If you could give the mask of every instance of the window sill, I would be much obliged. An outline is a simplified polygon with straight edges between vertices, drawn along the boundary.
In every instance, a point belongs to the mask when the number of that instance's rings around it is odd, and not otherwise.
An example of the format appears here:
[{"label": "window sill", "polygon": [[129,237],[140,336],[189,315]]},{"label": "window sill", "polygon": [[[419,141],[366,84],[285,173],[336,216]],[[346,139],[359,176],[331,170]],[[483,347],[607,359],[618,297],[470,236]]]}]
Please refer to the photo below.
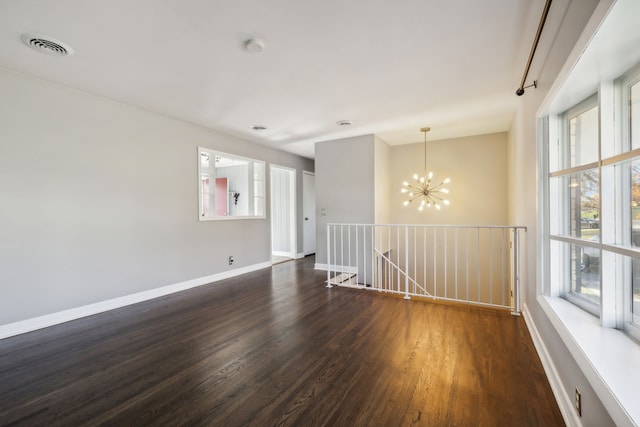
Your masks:
[{"label": "window sill", "polygon": [[640,405],[638,405],[638,389],[640,382],[640,345],[618,330],[601,327],[598,319],[563,299],[539,296],[538,301],[594,390],[617,425],[640,425]]},{"label": "window sill", "polygon": [[235,216],[225,216],[205,217],[201,216],[199,217],[199,221],[218,221],[239,220],[243,220],[262,219],[266,219],[266,215],[241,216],[237,216],[233,215]]}]

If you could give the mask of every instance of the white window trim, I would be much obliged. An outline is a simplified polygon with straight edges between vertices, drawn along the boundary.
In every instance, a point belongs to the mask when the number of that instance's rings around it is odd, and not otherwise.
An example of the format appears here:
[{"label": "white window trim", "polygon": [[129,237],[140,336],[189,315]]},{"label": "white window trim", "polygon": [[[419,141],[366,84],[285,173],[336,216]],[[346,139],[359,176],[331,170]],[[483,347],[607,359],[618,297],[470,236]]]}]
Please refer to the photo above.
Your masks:
[{"label": "white window trim", "polygon": [[[198,147],[197,153],[198,153],[197,165],[198,177],[198,217],[199,221],[220,221],[254,219],[266,219],[266,177],[267,165],[264,161],[227,153],[214,149],[203,147]],[[225,156],[230,158],[243,160],[249,162],[257,163],[262,165],[263,173],[262,181],[254,178],[249,179],[250,192],[252,199],[254,192],[253,186],[255,181],[261,182],[262,188],[262,197],[263,207],[261,215],[242,215],[220,216],[213,215],[209,216],[202,216],[202,195],[201,178],[202,174],[201,155],[203,152],[213,156],[218,155]],[[213,167],[213,173],[210,175],[213,179],[214,184],[216,176],[215,169]],[[215,213],[215,192],[212,197],[213,202],[213,208]]]},{"label": "white window trim", "polygon": [[[544,195],[546,210],[550,211],[549,191],[550,191],[549,181],[550,177],[569,177],[574,174],[589,170],[597,169],[599,178],[601,175],[600,140],[600,132],[598,136],[598,157],[597,161],[584,164],[572,165],[570,157],[569,141],[569,129],[568,122],[572,119],[595,107],[599,110],[598,93],[594,93],[575,105],[571,107],[558,116],[554,116],[553,120],[545,120],[550,125],[544,126],[546,134],[544,139],[541,159],[544,163],[543,173],[546,183]],[[564,267],[568,264],[569,256],[568,247],[556,254],[564,265],[561,269],[563,278],[561,283],[555,283],[553,291],[547,294],[560,296],[592,314],[598,316],[602,316],[603,269],[601,264],[599,271],[600,301],[596,303],[579,294],[572,292],[569,277],[571,273],[570,268]],[[559,212],[563,213],[562,218],[555,219],[561,222],[559,235],[552,235],[549,230],[545,237],[551,240],[581,247],[591,247],[601,252],[599,260],[602,260],[601,242],[595,243],[570,234],[569,218],[565,212],[571,202],[570,195],[561,189],[562,207],[558,207]],[[556,153],[558,163],[555,170],[550,173],[549,154],[550,141],[557,141],[562,152]],[[546,221],[551,220],[548,214]],[[598,211],[602,213],[602,205]]]}]

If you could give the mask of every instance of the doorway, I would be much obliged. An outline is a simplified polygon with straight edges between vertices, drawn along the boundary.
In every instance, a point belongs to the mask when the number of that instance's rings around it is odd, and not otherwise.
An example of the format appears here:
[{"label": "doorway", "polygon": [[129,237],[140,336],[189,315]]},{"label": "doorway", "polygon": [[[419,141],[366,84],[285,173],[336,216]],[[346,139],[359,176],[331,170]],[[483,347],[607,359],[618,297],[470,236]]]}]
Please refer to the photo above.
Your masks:
[{"label": "doorway", "polygon": [[296,201],[295,197],[296,179],[296,170],[281,166],[271,165],[270,170],[271,208],[271,231],[272,263],[277,263],[296,258],[297,243],[296,228]]},{"label": "doorway", "polygon": [[316,250],[316,220],[315,211],[316,207],[315,184],[315,175],[313,172],[303,171],[303,252],[305,256],[315,254]]}]

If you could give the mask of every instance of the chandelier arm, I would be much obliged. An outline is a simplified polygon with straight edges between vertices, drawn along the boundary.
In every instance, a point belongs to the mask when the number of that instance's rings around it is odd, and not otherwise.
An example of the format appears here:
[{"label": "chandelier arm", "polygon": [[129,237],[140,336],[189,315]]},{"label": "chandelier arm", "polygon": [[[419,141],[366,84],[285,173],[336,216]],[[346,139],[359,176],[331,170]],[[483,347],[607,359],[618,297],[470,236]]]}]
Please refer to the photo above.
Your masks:
[{"label": "chandelier arm", "polygon": [[438,184],[433,187],[435,189],[440,187],[446,184],[445,183],[443,180],[442,182]]}]

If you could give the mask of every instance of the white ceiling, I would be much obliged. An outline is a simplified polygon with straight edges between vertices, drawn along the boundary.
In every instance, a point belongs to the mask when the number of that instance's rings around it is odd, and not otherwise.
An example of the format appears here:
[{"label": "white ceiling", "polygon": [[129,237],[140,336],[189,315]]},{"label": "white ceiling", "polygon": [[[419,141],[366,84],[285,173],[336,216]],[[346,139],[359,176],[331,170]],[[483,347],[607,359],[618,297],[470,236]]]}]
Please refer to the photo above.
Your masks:
[{"label": "white ceiling", "polygon": [[[420,127],[431,126],[430,140],[505,131],[509,128],[518,98],[514,94],[519,84],[545,1],[541,0],[283,0],[1,0],[0,5],[0,66],[312,158],[314,142],[364,134],[375,133],[392,145],[422,141]],[[71,45],[75,54],[63,58],[46,55],[25,46],[20,37],[25,32],[44,34]],[[266,48],[260,53],[246,52],[243,42],[251,37],[262,38]],[[345,119],[353,121],[351,127],[338,127],[335,122]],[[266,125],[267,131],[252,131],[251,125]]]}]

